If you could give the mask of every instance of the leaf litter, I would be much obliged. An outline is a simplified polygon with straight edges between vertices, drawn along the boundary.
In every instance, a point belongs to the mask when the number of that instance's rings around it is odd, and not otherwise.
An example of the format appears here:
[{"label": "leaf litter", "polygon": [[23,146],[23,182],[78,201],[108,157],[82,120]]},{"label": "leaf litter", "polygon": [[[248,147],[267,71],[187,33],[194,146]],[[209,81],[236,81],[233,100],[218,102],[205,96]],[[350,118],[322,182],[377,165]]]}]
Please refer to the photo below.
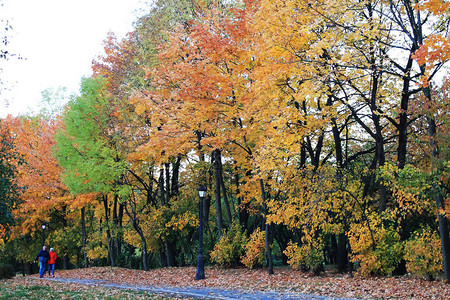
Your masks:
[{"label": "leaf litter", "polygon": [[[244,268],[228,269],[209,267],[205,269],[205,279],[196,281],[195,279],[196,267],[163,268],[146,271],[114,267],[93,267],[88,269],[58,270],[55,275],[59,278],[72,279],[99,280],[105,284],[115,284],[135,286],[164,287],[207,288],[227,289],[249,291],[269,291],[273,292],[306,294],[330,297],[341,297],[367,299],[450,299],[450,286],[442,279],[431,281],[410,276],[392,277],[376,277],[366,278],[356,275],[352,277],[329,271],[320,276],[305,273],[286,267],[275,268],[275,275],[268,275],[266,269],[248,269]],[[25,278],[35,284],[55,284],[49,280],[37,280],[30,278],[38,275],[32,275]],[[70,283],[71,287],[79,289],[90,289],[82,284]],[[103,287],[106,293],[109,287]]]}]

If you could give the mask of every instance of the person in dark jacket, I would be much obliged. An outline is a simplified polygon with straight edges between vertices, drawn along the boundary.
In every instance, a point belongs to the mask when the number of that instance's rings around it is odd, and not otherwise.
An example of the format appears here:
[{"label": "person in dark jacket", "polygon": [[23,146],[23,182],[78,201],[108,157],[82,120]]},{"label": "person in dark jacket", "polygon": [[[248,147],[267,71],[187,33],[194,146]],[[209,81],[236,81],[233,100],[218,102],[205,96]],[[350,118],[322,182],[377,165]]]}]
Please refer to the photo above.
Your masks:
[{"label": "person in dark jacket", "polygon": [[34,262],[39,261],[39,272],[40,278],[42,278],[45,272],[46,265],[50,258],[49,252],[47,251],[46,250],[46,246],[43,246],[43,249],[39,251],[38,255],[37,256],[34,261]]}]

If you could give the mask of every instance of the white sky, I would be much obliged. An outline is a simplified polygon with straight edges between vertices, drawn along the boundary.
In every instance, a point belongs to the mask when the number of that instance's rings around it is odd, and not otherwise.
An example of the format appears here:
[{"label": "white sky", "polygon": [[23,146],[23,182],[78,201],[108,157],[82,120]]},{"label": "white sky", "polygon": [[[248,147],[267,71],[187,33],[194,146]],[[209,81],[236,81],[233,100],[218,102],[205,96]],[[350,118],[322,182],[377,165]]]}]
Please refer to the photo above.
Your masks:
[{"label": "white sky", "polygon": [[8,51],[19,54],[26,59],[20,60],[12,58],[7,61],[0,61],[3,71],[0,75],[3,80],[5,89],[9,87],[10,91],[2,91],[2,99],[7,98],[11,104],[7,107],[0,101],[0,119],[8,114],[18,115],[28,112],[30,107],[36,107],[41,99],[41,92],[48,88],[66,87],[72,92],[78,93],[81,77],[91,75],[91,61],[103,52],[102,44],[109,31],[115,32],[118,37],[122,37],[133,29],[132,25],[142,13],[139,9],[148,7],[143,0],[0,0],[4,5],[0,10],[0,15],[2,19],[8,20],[13,28],[9,42]]}]

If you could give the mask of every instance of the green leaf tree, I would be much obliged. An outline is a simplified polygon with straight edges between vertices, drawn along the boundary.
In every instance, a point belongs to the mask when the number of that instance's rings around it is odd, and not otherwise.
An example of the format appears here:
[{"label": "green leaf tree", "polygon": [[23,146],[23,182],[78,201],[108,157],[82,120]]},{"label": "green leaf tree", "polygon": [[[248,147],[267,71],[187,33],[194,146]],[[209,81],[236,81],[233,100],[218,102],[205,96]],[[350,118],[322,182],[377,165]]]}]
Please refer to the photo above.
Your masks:
[{"label": "green leaf tree", "polygon": [[[64,181],[74,195],[79,194],[98,193],[104,205],[104,216],[106,223],[109,254],[111,265],[115,265],[113,251],[114,237],[114,230],[109,223],[111,219],[115,225],[122,224],[118,217],[123,214],[123,206],[119,202],[119,196],[123,191],[122,179],[127,169],[127,164],[117,147],[118,130],[110,117],[113,112],[113,106],[106,87],[106,80],[101,77],[83,79],[81,86],[81,95],[69,103],[70,108],[64,115],[65,128],[56,135],[57,147],[56,154],[63,169]],[[113,205],[111,217],[110,205]],[[108,201],[111,196],[113,201]]]}]

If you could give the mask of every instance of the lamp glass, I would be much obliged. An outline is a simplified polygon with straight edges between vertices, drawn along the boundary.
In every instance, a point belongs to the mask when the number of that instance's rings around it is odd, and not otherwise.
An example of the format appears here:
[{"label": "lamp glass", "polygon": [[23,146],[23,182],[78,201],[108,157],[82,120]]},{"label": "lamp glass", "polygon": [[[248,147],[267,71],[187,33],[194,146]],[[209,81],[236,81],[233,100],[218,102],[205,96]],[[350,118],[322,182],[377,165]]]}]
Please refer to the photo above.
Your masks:
[{"label": "lamp glass", "polygon": [[45,231],[46,226],[44,223],[42,226],[43,231],[44,229]]},{"label": "lamp glass", "polygon": [[206,188],[202,185],[201,187],[200,185],[199,191],[198,189],[199,195],[202,199],[203,198],[205,197],[206,193]]}]

